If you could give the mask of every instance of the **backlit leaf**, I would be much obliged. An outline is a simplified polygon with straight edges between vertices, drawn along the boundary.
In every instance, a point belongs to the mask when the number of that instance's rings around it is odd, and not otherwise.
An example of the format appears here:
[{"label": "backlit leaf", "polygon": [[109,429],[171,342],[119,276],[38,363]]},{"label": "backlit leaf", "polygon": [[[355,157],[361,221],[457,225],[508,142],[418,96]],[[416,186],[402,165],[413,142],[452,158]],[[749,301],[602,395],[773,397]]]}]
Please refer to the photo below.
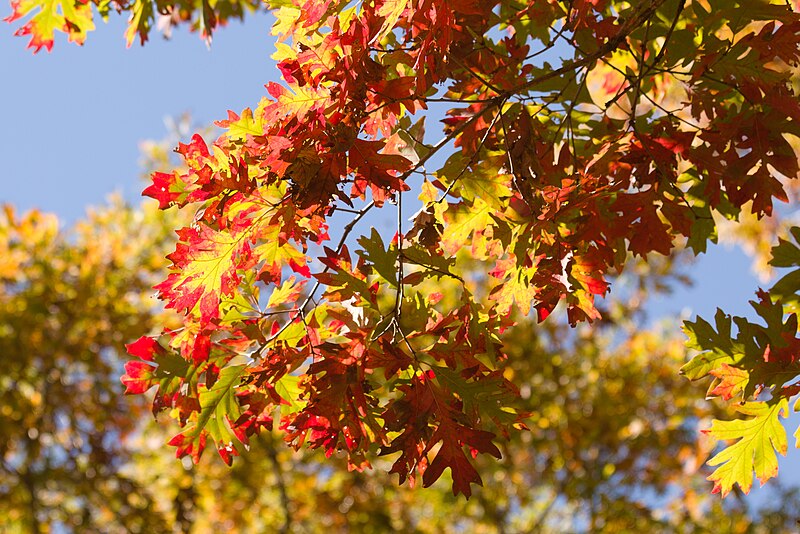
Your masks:
[{"label": "backlit leaf", "polygon": [[737,408],[740,413],[751,418],[743,420],[720,421],[715,420],[709,430],[705,431],[712,437],[719,440],[738,440],[733,444],[728,446],[712,458],[708,463],[712,466],[720,466],[708,477],[714,484],[714,493],[720,492],[723,497],[729,493],[736,483],[746,495],[750,491],[754,473],[762,485],[769,479],[777,475],[778,463],[776,452],[785,455],[787,450],[786,432],[779,420],[779,416],[787,417],[788,413],[788,404],[785,399],[775,403],[759,402],[749,402]]}]

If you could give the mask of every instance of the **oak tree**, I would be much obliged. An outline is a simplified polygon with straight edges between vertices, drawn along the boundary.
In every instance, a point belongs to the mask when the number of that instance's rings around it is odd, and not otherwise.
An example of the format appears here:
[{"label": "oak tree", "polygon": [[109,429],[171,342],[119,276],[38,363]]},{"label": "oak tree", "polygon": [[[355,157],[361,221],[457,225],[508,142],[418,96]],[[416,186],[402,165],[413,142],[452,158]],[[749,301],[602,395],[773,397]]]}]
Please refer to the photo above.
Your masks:
[{"label": "oak tree", "polygon": [[[430,486],[449,468],[454,492],[469,496],[481,479],[474,463],[484,456],[501,457],[501,443],[531,424],[512,369],[514,351],[500,337],[534,309],[538,321],[593,322],[603,318],[601,300],[633,258],[653,259],[685,248],[700,254],[715,237],[718,220],[770,216],[798,173],[800,22],[796,0],[513,1],[381,0],[274,1],[277,64],[284,81],[269,83],[262,102],[217,122],[224,132],[212,143],[198,135],[178,147],[184,167],[154,174],[144,193],[165,209],[175,206],[195,209],[194,223],[181,229],[167,278],[156,286],[166,306],[183,314],[183,326],[131,343],[124,381],[129,393],[142,393],[157,385],[153,410],[172,413],[184,429],[170,441],[180,455],[198,460],[208,443],[229,463],[261,432],[278,427],[288,443],[345,455],[349,469],[361,470],[383,455],[392,457],[391,474]],[[702,352],[683,369],[690,378],[716,377],[711,394],[747,400],[736,422],[714,422],[710,435],[737,441],[714,458],[716,488],[725,495],[735,483],[747,492],[754,472],[762,481],[776,474],[775,452],[787,448],[779,418],[796,392],[797,318],[787,312],[797,288],[792,274],[755,303],[766,327],[736,319],[737,338],[723,312],[713,327],[702,319],[686,325],[692,347]],[[130,12],[128,40],[145,39],[157,13],[170,25],[187,20],[207,38],[215,25],[257,6],[247,2],[133,2],[14,0],[11,20],[29,17],[18,32],[31,35],[30,46],[50,48],[56,30],[81,43],[96,17],[113,9]],[[395,212],[394,236],[359,229],[359,223],[379,209]],[[776,249],[774,265],[797,267],[796,247],[786,240]]]}]

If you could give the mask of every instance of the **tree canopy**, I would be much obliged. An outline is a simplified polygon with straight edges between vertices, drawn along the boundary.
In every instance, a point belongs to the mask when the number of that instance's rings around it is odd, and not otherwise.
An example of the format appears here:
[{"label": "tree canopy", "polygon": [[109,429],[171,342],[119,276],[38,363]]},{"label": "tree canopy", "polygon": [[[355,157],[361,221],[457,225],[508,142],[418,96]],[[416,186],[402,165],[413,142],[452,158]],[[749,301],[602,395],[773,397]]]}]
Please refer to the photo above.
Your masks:
[{"label": "tree canopy", "polygon": [[[486,457],[501,458],[505,441],[541,434],[569,413],[539,413],[538,395],[524,394],[540,357],[517,349],[514,336],[531,329],[528,314],[546,324],[619,321],[607,292],[626,272],[684,251],[703,253],[722,222],[778,215],[775,200],[789,202],[798,176],[800,23],[797,2],[763,0],[513,1],[379,0],[364,2],[310,0],[274,3],[277,64],[284,82],[269,82],[264,100],[217,123],[223,133],[212,143],[197,135],[176,149],[184,161],[174,169],[155,172],[145,192],[164,208],[190,208],[195,213],[192,223],[180,229],[168,274],[156,287],[166,307],[181,314],[180,327],[165,323],[161,334],[131,341],[123,380],[127,393],[140,394],[156,387],[153,411],[170,413],[183,428],[169,442],[196,463],[209,443],[228,464],[274,426],[293,447],[320,448],[330,457],[342,455],[349,470],[361,470],[388,457],[398,480],[431,486],[449,469],[453,492],[471,496]],[[785,453],[788,439],[780,420],[798,392],[797,275],[795,269],[753,302],[763,325],[719,312],[713,325],[701,317],[684,325],[695,357],[681,368],[689,379],[714,378],[709,395],[742,402],[737,419],[713,422],[708,435],[734,442],[712,458],[714,490],[726,495],[736,484],[747,493],[754,474],[763,482],[777,474],[776,452]],[[80,2],[14,1],[11,20],[28,17],[17,33],[30,35],[33,49],[50,48],[57,30],[82,43],[95,15],[129,10],[128,42],[146,39],[157,13],[167,26],[187,20],[207,38],[216,25],[259,6],[250,3]],[[783,238],[771,253],[773,267],[800,266],[800,248]],[[392,212],[397,225],[393,237],[358,225],[379,209]],[[574,347],[580,375],[557,380],[562,388],[590,373],[597,356]],[[616,452],[595,443],[592,461],[605,456],[613,480]],[[562,461],[581,469],[580,435]],[[678,448],[680,430],[665,426],[666,438]],[[596,350],[616,354],[613,344]]]},{"label": "tree canopy", "polygon": [[700,399],[694,386],[675,372],[684,359],[683,340],[674,323],[646,331],[637,325],[642,303],[672,278],[670,265],[638,264],[620,283],[646,284],[608,310],[601,329],[582,326],[571,333],[568,324],[549,321],[540,326],[525,318],[501,337],[510,352],[507,371],[520,386],[520,408],[529,412],[530,432],[515,433],[499,444],[504,460],[475,458],[476,466],[486,483],[469,502],[454,497],[444,480],[423,491],[395,485],[386,472],[393,461],[379,457],[374,470],[347,473],[347,458],[282,447],[279,428],[252,437],[249,452],[229,467],[217,461],[177,462],[163,444],[177,429],[148,417],[145,397],[122,397],[123,342],[166,321],[177,323],[177,317],[158,310],[150,289],[172,244],[168,230],[181,220],[156,212],[153,203],[134,210],[115,199],[108,207],[97,209],[71,229],[58,229],[55,217],[35,212],[17,214],[7,210],[0,222],[0,247],[8,261],[0,271],[0,347],[7,356],[0,393],[4,399],[0,432],[4,445],[0,475],[0,531],[28,532],[101,530],[105,532],[206,532],[209,528],[272,532],[317,532],[324,529],[363,532],[477,532],[652,531],[793,532],[798,495],[790,488],[774,494],[775,507],[723,506],[709,494],[704,478],[711,471],[702,464],[713,444],[696,430],[726,410]]}]

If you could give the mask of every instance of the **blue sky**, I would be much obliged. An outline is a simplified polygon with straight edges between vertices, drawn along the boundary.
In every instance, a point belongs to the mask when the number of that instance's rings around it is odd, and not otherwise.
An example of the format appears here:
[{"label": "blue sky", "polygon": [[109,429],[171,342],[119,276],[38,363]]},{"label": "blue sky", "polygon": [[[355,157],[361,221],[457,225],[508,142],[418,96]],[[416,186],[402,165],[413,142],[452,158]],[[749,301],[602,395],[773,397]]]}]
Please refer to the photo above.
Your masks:
[{"label": "blue sky", "polygon": [[67,221],[74,221],[83,214],[86,206],[101,203],[110,192],[119,191],[133,201],[143,187],[138,179],[139,143],[144,139],[161,139],[165,136],[164,118],[189,111],[197,123],[206,124],[226,117],[226,110],[254,106],[266,92],[264,84],[279,74],[271,57],[273,42],[269,35],[270,19],[266,14],[251,18],[244,24],[234,22],[216,34],[210,51],[197,35],[179,30],[169,42],[154,33],[146,46],[125,48],[123,17],[112,16],[109,24],[99,24],[82,48],[58,38],[52,52],[33,55],[26,47],[26,39],[12,36],[12,26],[0,22],[0,69],[3,73],[0,148],[3,164],[0,201],[11,202],[22,208],[36,207],[57,213]]},{"label": "blue sky", "polygon": [[[166,133],[164,119],[188,111],[198,125],[225,118],[228,108],[238,112],[245,107],[254,107],[265,93],[264,84],[278,78],[278,69],[270,58],[275,42],[269,34],[271,19],[267,14],[251,17],[243,24],[234,22],[216,33],[210,51],[198,36],[178,30],[169,42],[154,33],[145,47],[124,48],[124,18],[112,16],[109,24],[99,24],[82,48],[58,39],[52,53],[31,54],[24,38],[13,37],[13,27],[0,23],[0,70],[3,74],[0,137],[0,156],[4,165],[0,177],[0,203],[9,202],[23,210],[35,207],[58,214],[67,224],[80,218],[88,206],[100,204],[111,192],[119,192],[135,203],[144,185],[139,178],[139,143],[148,139],[162,139]],[[657,299],[650,307],[654,316],[678,317],[684,309],[711,319],[718,305],[730,313],[750,315],[747,303],[760,283],[750,274],[749,261],[738,249],[714,248],[691,269],[697,284],[689,288],[682,288],[670,297]],[[790,457],[782,462],[782,480],[790,482],[800,474],[800,456],[790,435]],[[753,495],[765,494],[754,487]],[[787,429],[792,432],[798,418]]]}]

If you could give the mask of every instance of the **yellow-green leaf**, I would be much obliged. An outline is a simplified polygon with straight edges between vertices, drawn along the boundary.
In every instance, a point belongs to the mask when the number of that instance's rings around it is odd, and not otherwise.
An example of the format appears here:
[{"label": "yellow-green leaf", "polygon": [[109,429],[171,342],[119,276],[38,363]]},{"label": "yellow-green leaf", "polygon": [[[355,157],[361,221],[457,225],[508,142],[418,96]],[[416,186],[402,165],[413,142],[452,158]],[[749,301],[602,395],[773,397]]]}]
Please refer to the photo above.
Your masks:
[{"label": "yellow-green leaf", "polygon": [[447,223],[444,229],[441,242],[442,249],[449,254],[454,254],[470,242],[474,232],[484,230],[491,220],[491,207],[480,198],[476,198],[472,206],[463,203],[451,206],[444,215]]},{"label": "yellow-green leaf", "polygon": [[284,375],[274,386],[276,393],[286,402],[281,404],[281,415],[284,416],[299,412],[305,407],[306,402],[299,397],[303,392],[299,385],[300,377],[293,375]]},{"label": "yellow-green leaf", "polygon": [[719,466],[707,479],[714,482],[713,493],[720,492],[723,498],[729,493],[736,483],[746,495],[751,490],[753,473],[763,485],[768,479],[777,475],[778,463],[776,451],[785,456],[787,449],[787,440],[785,430],[779,419],[782,414],[785,419],[788,413],[788,400],[783,399],[773,404],[765,402],[750,402],[736,408],[738,412],[753,417],[745,420],[738,419],[729,421],[714,420],[710,429],[705,432],[715,439],[722,440],[739,440],[735,443],[725,448],[707,463],[711,466]]},{"label": "yellow-green leaf", "polygon": [[282,305],[296,301],[305,286],[306,280],[300,280],[298,283],[293,275],[273,291],[267,303],[267,308],[275,308]]}]

